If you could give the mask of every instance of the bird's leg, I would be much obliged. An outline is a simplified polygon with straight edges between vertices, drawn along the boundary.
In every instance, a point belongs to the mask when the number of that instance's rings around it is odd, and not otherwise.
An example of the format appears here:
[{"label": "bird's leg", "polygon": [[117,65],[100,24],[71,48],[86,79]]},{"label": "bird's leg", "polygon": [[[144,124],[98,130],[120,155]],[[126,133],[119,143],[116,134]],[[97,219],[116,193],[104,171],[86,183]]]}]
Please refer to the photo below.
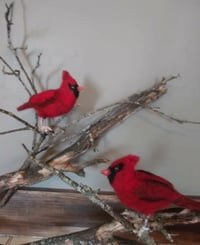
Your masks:
[{"label": "bird's leg", "polygon": [[138,236],[139,238],[142,237],[142,236],[144,233],[149,231],[150,229],[148,224],[150,217],[150,215],[148,215],[147,217],[146,215],[144,222],[142,226],[138,232]]},{"label": "bird's leg", "polygon": [[53,133],[53,129],[52,128],[48,126],[43,124],[44,120],[43,118],[39,117],[38,124],[39,131],[44,134],[46,134],[50,133],[48,132]]},{"label": "bird's leg", "polygon": [[172,243],[174,242],[174,241],[171,234],[165,229],[162,223],[162,221],[163,220],[159,219],[159,217],[155,215],[154,218],[155,216],[155,220],[157,224],[158,228],[157,228],[163,235],[166,239]]},{"label": "bird's leg", "polygon": [[172,243],[174,243],[174,241],[171,234],[164,228],[162,224],[161,225],[160,223],[161,227],[160,231],[166,239]]}]

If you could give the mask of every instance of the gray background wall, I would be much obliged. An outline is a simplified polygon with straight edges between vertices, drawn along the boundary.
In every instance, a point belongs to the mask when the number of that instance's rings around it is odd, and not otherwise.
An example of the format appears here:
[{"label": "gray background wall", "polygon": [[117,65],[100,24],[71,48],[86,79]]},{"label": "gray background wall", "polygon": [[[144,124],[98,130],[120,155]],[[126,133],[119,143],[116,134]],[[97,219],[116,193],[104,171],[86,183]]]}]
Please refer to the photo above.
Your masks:
[{"label": "gray background wall", "polygon": [[[16,46],[20,46],[25,37],[30,59],[34,64],[37,53],[42,52],[41,66],[38,72],[45,87],[54,88],[60,84],[61,70],[66,69],[85,87],[85,91],[80,98],[81,110],[86,111],[101,107],[127,97],[131,93],[140,91],[149,87],[160,77],[180,73],[182,77],[169,84],[168,94],[154,104],[160,107],[162,111],[181,118],[200,121],[200,93],[200,0],[72,0],[29,0],[21,1],[15,0],[13,39]],[[141,111],[134,116],[108,133],[100,142],[97,153],[92,153],[92,157],[104,156],[112,160],[128,153],[138,154],[142,157],[139,167],[156,173],[172,181],[179,190],[187,194],[200,194],[200,183],[199,179],[200,165],[199,157],[200,153],[199,141],[200,137],[200,127],[192,125],[180,125],[169,122],[147,111]],[[0,174],[16,170],[21,164],[26,155],[20,143],[31,143],[31,133],[25,132],[10,135],[0,136]],[[0,107],[16,113],[16,107],[28,98],[26,93],[15,78],[0,74]],[[73,175],[69,175],[96,188],[109,189],[109,185],[105,179],[99,172],[106,165],[87,168],[86,179],[79,179]],[[12,66],[16,63],[7,48],[4,16],[6,0],[0,0],[0,28],[1,38],[0,53]],[[7,130],[21,126],[20,124],[1,113],[0,118],[1,131]],[[55,177],[38,185],[46,187],[63,188],[67,187]],[[33,123],[35,117],[30,109],[18,114],[25,119]]]}]

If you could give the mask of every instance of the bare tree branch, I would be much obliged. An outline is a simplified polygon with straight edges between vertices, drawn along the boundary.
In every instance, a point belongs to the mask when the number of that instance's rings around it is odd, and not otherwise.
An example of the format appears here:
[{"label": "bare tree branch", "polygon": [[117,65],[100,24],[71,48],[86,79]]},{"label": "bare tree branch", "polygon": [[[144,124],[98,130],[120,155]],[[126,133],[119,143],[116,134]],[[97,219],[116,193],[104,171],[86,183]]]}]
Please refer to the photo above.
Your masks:
[{"label": "bare tree branch", "polygon": [[2,72],[7,75],[12,75],[16,76],[20,83],[21,83],[25,90],[29,95],[30,96],[31,96],[31,92],[30,91],[26,85],[21,77],[20,72],[19,70],[15,69],[14,69],[8,64],[4,58],[0,56],[0,59],[3,63],[9,70],[9,72],[4,70],[6,69],[3,66]]},{"label": "bare tree branch", "polygon": [[10,47],[14,46],[12,45],[11,36],[11,27],[13,24],[12,20],[13,18],[13,14],[14,2],[13,2],[9,5],[7,4],[5,5],[7,10],[6,10],[5,14],[5,18],[7,25],[7,31],[8,43],[9,47]]},{"label": "bare tree branch", "polygon": [[[25,49],[25,47],[17,48],[15,48],[13,44],[11,35],[13,22],[12,23],[13,15],[14,2],[13,1],[10,5],[6,4],[7,12],[6,10],[5,17],[7,28],[7,33],[8,47],[13,54],[16,59],[21,70],[24,74],[26,78],[29,83],[29,84],[34,92],[35,93],[37,93],[36,89],[32,81],[21,60],[18,54],[18,50],[23,49]],[[31,94],[29,90],[29,95]]]},{"label": "bare tree branch", "polygon": [[31,129],[27,127],[22,127],[24,128],[19,128],[6,131],[0,132],[0,135],[3,135],[12,133],[24,131],[29,130]]},{"label": "bare tree branch", "polygon": [[[166,84],[169,79],[166,79],[146,90],[142,92],[133,95],[129,97],[122,104],[121,102],[117,104],[109,111],[104,114],[96,121],[92,123],[84,129],[82,131],[80,136],[74,143],[58,153],[47,159],[43,159],[42,163],[55,168],[61,169],[60,166],[62,166],[62,171],[69,171],[69,163],[77,158],[86,152],[93,147],[103,134],[113,127],[120,123],[127,118],[134,112],[155,101],[161,97],[167,91]],[[35,159],[32,158],[28,160],[31,163],[29,168],[26,172],[24,171],[15,172],[0,176],[0,191],[2,192],[6,190],[17,186],[19,187],[32,184],[38,182],[51,176],[52,174],[48,171],[44,169],[44,170],[34,164]],[[34,152],[35,157],[41,148]],[[31,124],[30,128],[35,129]],[[171,79],[175,79],[174,75]]]},{"label": "bare tree branch", "polygon": [[40,134],[41,134],[38,129],[38,128],[35,127],[26,121],[21,118],[17,116],[13,113],[4,109],[0,108],[0,112],[9,116],[20,122],[30,129],[31,129],[38,132]]},{"label": "bare tree branch", "polygon": [[187,120],[178,118],[173,116],[168,115],[165,113],[155,108],[150,106],[146,106],[145,108],[149,110],[154,112],[165,119],[170,121],[174,121],[180,124],[195,124],[199,125],[200,123],[200,122],[196,121]]},{"label": "bare tree branch", "polygon": [[[36,71],[40,66],[40,62],[42,54],[43,53],[39,53],[37,57],[36,65],[35,66],[32,70],[32,72],[31,72],[34,77]],[[33,82],[33,81],[32,80],[32,82]]]}]

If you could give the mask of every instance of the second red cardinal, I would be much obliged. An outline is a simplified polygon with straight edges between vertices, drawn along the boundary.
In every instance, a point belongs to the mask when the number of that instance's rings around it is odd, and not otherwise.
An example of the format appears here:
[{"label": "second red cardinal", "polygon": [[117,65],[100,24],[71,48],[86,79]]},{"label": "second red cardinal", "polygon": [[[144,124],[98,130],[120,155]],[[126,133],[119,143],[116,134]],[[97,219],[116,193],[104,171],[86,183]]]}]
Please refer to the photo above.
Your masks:
[{"label": "second red cardinal", "polygon": [[178,192],[171,183],[167,180],[161,177],[146,171],[140,170],[136,170],[135,167],[139,160],[139,157],[135,155],[128,155],[113,162],[110,167],[100,172],[108,177],[109,181],[116,193],[118,197],[125,206],[129,208],[133,209],[142,213],[148,215],[152,214],[159,210],[167,207],[172,204],[192,210],[200,210],[200,202],[195,201]]},{"label": "second red cardinal", "polygon": [[[22,110],[32,108],[36,111],[41,121],[46,118],[51,118],[63,115],[69,112],[73,107],[79,95],[79,92],[84,88],[80,86],[79,86],[74,78],[67,71],[63,71],[62,74],[62,82],[60,88],[56,89],[47,90],[32,96],[30,98],[27,102],[17,108],[17,110],[21,111]],[[41,131],[48,131],[50,128],[42,125],[42,123],[41,122],[40,127]]]}]

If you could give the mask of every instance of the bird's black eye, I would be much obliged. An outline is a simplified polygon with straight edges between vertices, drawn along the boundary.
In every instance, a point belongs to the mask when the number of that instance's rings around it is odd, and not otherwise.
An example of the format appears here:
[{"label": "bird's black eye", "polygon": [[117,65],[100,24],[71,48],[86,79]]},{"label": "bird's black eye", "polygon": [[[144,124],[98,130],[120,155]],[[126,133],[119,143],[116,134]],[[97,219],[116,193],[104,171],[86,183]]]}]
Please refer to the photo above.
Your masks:
[{"label": "bird's black eye", "polygon": [[123,169],[124,165],[123,163],[119,163],[118,165],[114,167],[115,172],[117,172]]},{"label": "bird's black eye", "polygon": [[69,87],[73,92],[76,98],[77,97],[79,96],[78,85],[76,84],[74,85],[70,83],[68,85]]},{"label": "bird's black eye", "polygon": [[69,84],[69,87],[73,90],[75,90],[77,87],[77,85],[75,85]]},{"label": "bird's black eye", "polygon": [[123,163],[119,163],[119,164],[113,167],[108,168],[110,169],[110,176],[109,174],[108,178],[111,184],[114,180],[114,179],[118,172],[119,172],[123,169],[124,165]]}]

